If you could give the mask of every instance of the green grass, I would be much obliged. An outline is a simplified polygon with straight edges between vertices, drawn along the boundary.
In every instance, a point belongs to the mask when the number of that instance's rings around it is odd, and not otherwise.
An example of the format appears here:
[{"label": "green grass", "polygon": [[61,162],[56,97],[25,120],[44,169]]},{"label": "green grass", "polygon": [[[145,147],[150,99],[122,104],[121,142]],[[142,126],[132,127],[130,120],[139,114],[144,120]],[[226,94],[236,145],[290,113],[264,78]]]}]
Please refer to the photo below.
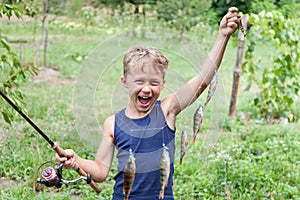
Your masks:
[{"label": "green grass", "polygon": [[[220,71],[220,80],[218,90],[207,108],[202,128],[196,143],[189,145],[187,154],[183,161],[183,165],[179,167],[180,135],[184,122],[188,121],[191,142],[192,116],[197,104],[193,105],[178,116],[174,184],[175,199],[299,199],[300,171],[300,163],[299,156],[300,148],[299,123],[267,125],[252,118],[245,127],[239,120],[231,122],[227,119],[236,49],[234,41],[230,41]],[[48,144],[19,116],[12,125],[6,124],[2,118],[0,124],[0,193],[1,199],[110,199],[113,189],[114,182],[113,178],[116,173],[116,159],[114,160],[112,169],[106,181],[101,184],[103,191],[100,195],[96,195],[91,188],[82,182],[58,189],[42,187],[36,183],[36,172],[39,165],[48,160],[54,161],[54,151],[48,147]],[[93,159],[96,151],[95,147],[81,139],[77,132],[73,110],[73,82],[58,85],[48,84],[42,81],[34,82],[29,81],[20,88],[26,95],[26,105],[30,118],[48,135],[55,141],[59,142],[62,147],[75,149],[78,154],[89,159]],[[73,80],[79,75],[85,57],[102,42],[111,37],[111,33],[122,33],[123,27],[111,27],[107,30],[102,28],[76,29],[66,29],[64,23],[57,24],[53,23],[49,27],[50,39],[47,66],[59,70],[59,78],[69,78]],[[97,83],[95,94],[95,106],[98,123],[102,124],[105,117],[111,114],[121,106],[126,104],[126,90],[119,85],[119,78],[122,74],[121,67],[121,58],[117,58],[107,69]],[[28,63],[34,63],[35,53],[32,42],[34,25],[30,23],[24,24],[4,23],[1,28],[2,34],[10,41],[15,41],[14,48],[17,53],[21,50],[18,41],[26,40],[23,49],[23,62]],[[180,74],[181,81],[188,79],[196,74],[196,70],[191,67],[188,62],[170,51],[166,53],[171,62],[170,69]],[[196,32],[188,32],[188,37],[200,43],[206,51],[212,46],[212,33],[197,39]],[[249,108],[249,101],[253,91],[243,93],[240,89],[237,110],[246,112]],[[266,65],[270,62],[269,57],[273,54],[272,47],[262,44],[257,53]],[[64,170],[64,178],[71,179],[78,177],[77,173],[71,170]],[[176,74],[170,74],[169,81],[170,87],[177,84],[175,78],[180,77]],[[206,90],[198,101],[203,103],[206,97]],[[241,90],[246,84],[245,80],[241,78]],[[162,96],[168,94],[172,89],[166,88]]]}]

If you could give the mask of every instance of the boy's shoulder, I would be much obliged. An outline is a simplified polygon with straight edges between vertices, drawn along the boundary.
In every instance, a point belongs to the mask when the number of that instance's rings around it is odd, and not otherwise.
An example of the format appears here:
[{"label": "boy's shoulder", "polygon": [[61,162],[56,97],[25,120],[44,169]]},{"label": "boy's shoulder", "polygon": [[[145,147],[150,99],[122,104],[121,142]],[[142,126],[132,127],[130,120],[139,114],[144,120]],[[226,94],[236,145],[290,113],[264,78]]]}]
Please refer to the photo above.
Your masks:
[{"label": "boy's shoulder", "polygon": [[103,126],[103,135],[109,137],[113,138],[114,132],[114,126],[115,118],[115,114],[114,114],[112,115],[111,115],[105,119]]}]

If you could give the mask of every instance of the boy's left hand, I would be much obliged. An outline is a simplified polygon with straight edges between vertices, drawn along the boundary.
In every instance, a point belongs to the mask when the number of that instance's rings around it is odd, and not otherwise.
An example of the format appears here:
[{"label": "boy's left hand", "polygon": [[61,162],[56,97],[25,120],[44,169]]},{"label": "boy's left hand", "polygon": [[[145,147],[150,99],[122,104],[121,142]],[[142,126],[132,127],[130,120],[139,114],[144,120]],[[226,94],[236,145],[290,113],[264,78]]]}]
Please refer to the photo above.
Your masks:
[{"label": "boy's left hand", "polygon": [[239,24],[238,12],[238,8],[234,7],[232,7],[228,9],[228,13],[222,18],[220,25],[220,29],[219,29],[222,34],[227,37],[234,33],[237,28],[238,28]]}]

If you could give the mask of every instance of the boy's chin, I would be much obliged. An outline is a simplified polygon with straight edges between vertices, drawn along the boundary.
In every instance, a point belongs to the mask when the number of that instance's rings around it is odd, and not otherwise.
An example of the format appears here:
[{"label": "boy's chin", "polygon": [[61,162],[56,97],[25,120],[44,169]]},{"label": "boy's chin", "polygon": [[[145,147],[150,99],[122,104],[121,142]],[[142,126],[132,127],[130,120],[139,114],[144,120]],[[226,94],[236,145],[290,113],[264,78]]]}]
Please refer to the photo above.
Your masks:
[{"label": "boy's chin", "polygon": [[145,103],[138,102],[138,110],[142,112],[146,112],[150,110],[153,104],[153,102],[149,102],[145,104]]}]

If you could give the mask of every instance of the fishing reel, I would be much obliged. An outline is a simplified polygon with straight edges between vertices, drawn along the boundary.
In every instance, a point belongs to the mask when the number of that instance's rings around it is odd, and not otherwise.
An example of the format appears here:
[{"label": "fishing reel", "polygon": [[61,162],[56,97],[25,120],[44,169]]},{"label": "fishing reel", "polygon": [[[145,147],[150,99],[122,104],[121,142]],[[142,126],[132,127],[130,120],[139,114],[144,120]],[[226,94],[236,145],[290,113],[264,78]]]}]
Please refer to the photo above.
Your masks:
[{"label": "fishing reel", "polygon": [[[56,186],[54,187],[59,188],[63,185],[69,185],[69,184],[77,182],[81,180],[85,180],[87,184],[90,184],[92,180],[92,178],[90,174],[87,174],[87,177],[81,176],[79,178],[72,180],[66,180],[62,178],[62,171],[64,163],[60,163],[59,167],[57,164],[51,161],[47,161],[38,167],[37,172],[37,183],[38,183],[42,184],[48,187],[51,187]],[[47,164],[48,164],[51,163],[54,167],[49,166],[45,168],[40,172],[41,168],[45,166]],[[41,174],[42,178],[39,177],[39,171]]]}]

